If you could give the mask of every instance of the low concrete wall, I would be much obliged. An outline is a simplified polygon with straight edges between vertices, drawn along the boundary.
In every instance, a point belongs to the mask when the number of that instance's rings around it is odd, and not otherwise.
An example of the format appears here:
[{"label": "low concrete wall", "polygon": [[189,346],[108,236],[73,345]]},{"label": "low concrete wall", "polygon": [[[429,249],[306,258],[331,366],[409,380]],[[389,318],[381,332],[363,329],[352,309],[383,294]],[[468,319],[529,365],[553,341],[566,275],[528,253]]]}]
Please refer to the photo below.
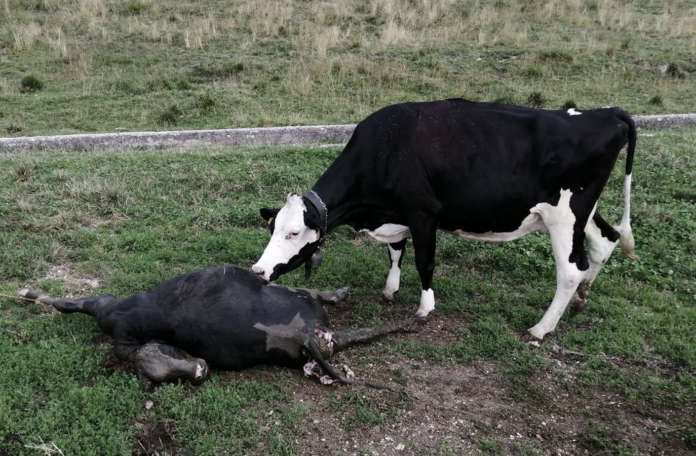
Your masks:
[{"label": "low concrete wall", "polygon": [[[91,150],[188,148],[204,146],[263,145],[302,145],[328,143],[343,144],[347,142],[356,125],[324,125],[322,126],[310,126],[258,128],[148,132],[131,132],[119,133],[0,138],[0,151],[14,151],[19,152],[39,149],[50,150],[73,149]],[[634,116],[638,128],[678,129],[696,125],[696,114],[672,114],[668,115]]]}]

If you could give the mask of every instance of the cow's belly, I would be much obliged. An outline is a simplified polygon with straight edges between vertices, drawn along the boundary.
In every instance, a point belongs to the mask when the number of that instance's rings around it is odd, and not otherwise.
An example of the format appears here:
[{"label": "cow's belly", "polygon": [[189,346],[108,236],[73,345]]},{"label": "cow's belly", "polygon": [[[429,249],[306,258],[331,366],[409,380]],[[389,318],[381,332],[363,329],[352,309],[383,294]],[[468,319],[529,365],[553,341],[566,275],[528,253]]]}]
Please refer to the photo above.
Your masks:
[{"label": "cow's belly", "polygon": [[[510,232],[494,232],[490,231],[481,233],[469,232],[460,229],[454,230],[448,230],[442,229],[442,231],[467,239],[495,243],[500,243],[515,240],[534,232],[540,232],[548,234],[546,227],[538,213],[530,213],[521,223],[519,227],[515,230]],[[410,230],[407,226],[395,224],[385,224],[373,230],[362,229],[361,232],[365,232],[378,241],[385,243],[393,243],[398,242],[406,238],[410,235]]]},{"label": "cow's belly", "polygon": [[365,229],[360,231],[365,232],[378,241],[385,243],[395,243],[407,238],[410,234],[410,230],[407,226],[389,223],[381,226],[372,231]]},{"label": "cow's belly", "polygon": [[548,234],[548,231],[539,214],[537,213],[530,213],[522,222],[516,230],[509,232],[486,232],[482,233],[468,232],[461,230],[442,230],[449,233],[466,239],[497,243],[512,241],[534,232],[542,232]]}]

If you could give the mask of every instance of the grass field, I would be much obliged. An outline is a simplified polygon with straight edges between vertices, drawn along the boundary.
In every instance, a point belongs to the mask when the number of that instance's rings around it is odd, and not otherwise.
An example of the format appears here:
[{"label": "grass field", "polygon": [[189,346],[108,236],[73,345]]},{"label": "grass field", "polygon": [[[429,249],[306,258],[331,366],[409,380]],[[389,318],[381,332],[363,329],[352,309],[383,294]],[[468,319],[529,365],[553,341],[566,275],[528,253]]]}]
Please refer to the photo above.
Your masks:
[{"label": "grass field", "polygon": [[[501,246],[469,242],[445,235],[439,236],[435,285],[438,305],[431,322],[417,333],[401,335],[345,353],[337,362],[350,364],[358,376],[404,388],[408,398],[357,387],[322,387],[293,370],[268,367],[237,373],[216,373],[200,388],[175,383],[144,394],[130,369],[113,359],[109,339],[100,334],[94,322],[83,315],[61,315],[46,307],[0,297],[0,454],[100,454],[526,454],[693,454],[696,448],[696,215],[694,129],[677,132],[641,131],[634,171],[633,225],[640,261],[631,262],[616,252],[592,289],[589,308],[577,318],[563,317],[557,331],[535,350],[518,338],[541,317],[553,297],[555,277],[548,238],[533,235]],[[15,295],[20,286],[33,285],[55,295],[86,295],[97,282],[97,292],[125,296],[141,292],[174,275],[201,267],[230,263],[245,266],[259,257],[268,239],[267,227],[257,214],[260,206],[280,205],[287,190],[306,191],[339,152],[339,148],[248,148],[121,152],[40,152],[0,155],[0,293]],[[401,290],[392,306],[377,303],[388,270],[386,249],[365,236],[340,227],[327,241],[324,265],[312,280],[311,287],[331,289],[350,284],[354,290],[349,303],[329,309],[337,329],[393,321],[416,311],[420,288],[411,251],[407,252]],[[604,216],[617,222],[622,206],[620,165],[601,199]],[[305,285],[301,272],[282,277],[283,284]]]},{"label": "grass field", "polygon": [[486,101],[497,100],[547,108],[619,106],[634,114],[692,112],[696,95],[696,0],[605,0],[483,1],[425,0],[353,0],[314,2],[295,0],[255,0],[246,2],[222,0],[1,0],[0,5],[0,136],[236,127],[356,122],[380,107],[397,102],[459,97]]}]

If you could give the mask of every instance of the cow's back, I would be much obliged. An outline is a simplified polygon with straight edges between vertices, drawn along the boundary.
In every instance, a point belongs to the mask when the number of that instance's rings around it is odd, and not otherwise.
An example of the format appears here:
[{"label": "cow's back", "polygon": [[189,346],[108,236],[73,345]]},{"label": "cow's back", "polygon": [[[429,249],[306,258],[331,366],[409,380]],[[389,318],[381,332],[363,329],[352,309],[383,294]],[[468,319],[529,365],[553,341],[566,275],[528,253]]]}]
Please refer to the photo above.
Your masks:
[{"label": "cow's back", "polygon": [[492,103],[480,103],[457,99],[392,105],[375,112],[358,125],[348,145],[314,187],[330,186],[340,175],[349,174],[352,179],[349,198],[365,200],[368,205],[387,214],[385,220],[372,223],[407,223],[403,214],[419,211],[435,215],[444,229],[459,229],[472,232],[507,232],[516,229],[532,207],[541,202],[556,204],[562,188],[578,191],[598,181],[595,169],[607,174],[600,179],[603,186],[627,138],[628,126],[619,119],[621,111],[615,108],[586,111],[574,116],[567,111],[549,111]]}]

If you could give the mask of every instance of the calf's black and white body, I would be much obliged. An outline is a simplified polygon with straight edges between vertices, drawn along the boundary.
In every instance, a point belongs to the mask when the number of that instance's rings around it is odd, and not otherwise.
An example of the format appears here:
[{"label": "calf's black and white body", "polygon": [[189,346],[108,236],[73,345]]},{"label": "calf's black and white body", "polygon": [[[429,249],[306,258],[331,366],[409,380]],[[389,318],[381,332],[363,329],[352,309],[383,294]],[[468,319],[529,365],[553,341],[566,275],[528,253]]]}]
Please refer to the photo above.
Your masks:
[{"label": "calf's black and white body", "polygon": [[93,316],[103,332],[113,337],[115,350],[118,356],[135,364],[141,380],[159,383],[180,378],[200,382],[206,378],[209,366],[226,370],[240,370],[262,364],[296,367],[305,364],[310,357],[335,380],[353,383],[335,372],[324,358],[356,342],[366,341],[378,336],[403,329],[412,322],[406,321],[383,327],[333,333],[329,328],[328,317],[320,303],[341,301],[347,294],[347,288],[331,292],[284,287],[271,284],[247,270],[231,266],[223,266],[194,271],[174,278],[145,293],[120,300],[109,294],[80,300],[51,298],[33,289],[20,290],[20,295],[46,303],[65,313],[79,312]]},{"label": "calf's black and white body", "polygon": [[[399,288],[400,268],[407,237],[412,236],[422,292],[417,316],[425,317],[434,309],[435,301],[432,285],[437,229],[469,239],[493,242],[507,242],[536,231],[549,234],[557,267],[557,289],[552,303],[540,322],[528,331],[537,340],[554,330],[567,305],[584,306],[588,288],[620,240],[624,253],[632,258],[633,240],[629,221],[631,173],[636,139],[636,128],[629,114],[617,108],[548,111],[498,104],[453,99],[433,102],[397,104],[375,112],[357,126],[347,146],[306,195],[290,194],[282,210],[261,209],[261,215],[269,221],[272,237],[263,254],[252,270],[269,281],[305,263],[321,244],[325,235],[339,225],[349,225],[387,244],[392,266],[382,295],[389,300]],[[599,216],[596,203],[624,146],[628,146],[624,190],[625,206],[620,226],[613,228]],[[589,254],[585,252],[583,242],[587,241]]]}]

